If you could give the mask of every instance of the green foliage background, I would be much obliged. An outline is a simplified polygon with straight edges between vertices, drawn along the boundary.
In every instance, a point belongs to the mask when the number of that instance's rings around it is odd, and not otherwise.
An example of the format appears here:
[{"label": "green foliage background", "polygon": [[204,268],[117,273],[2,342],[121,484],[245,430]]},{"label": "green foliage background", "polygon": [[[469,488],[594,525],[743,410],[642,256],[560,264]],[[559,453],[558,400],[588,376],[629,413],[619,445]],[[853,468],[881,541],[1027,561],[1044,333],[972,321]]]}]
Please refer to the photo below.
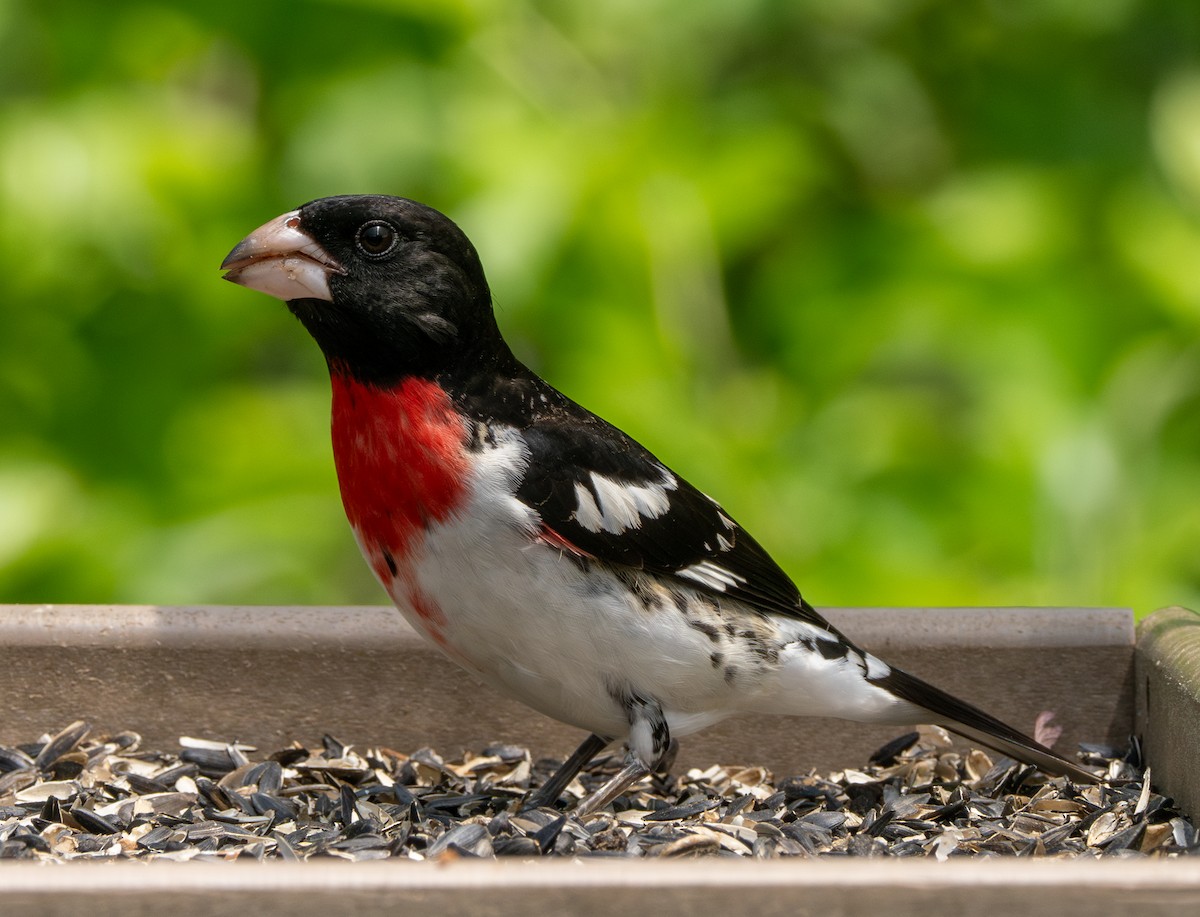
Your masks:
[{"label": "green foliage background", "polygon": [[627,429],[722,502],[773,551],[813,602],[829,604],[1200,604],[1200,4],[1130,0],[614,0],[585,3],[491,1],[0,2],[0,600],[31,602],[261,603],[381,601],[340,514],[328,443],[327,384],[320,354],[279,303],[221,282],[216,265],[248,230],[312,197],[368,190],[413,196],[449,213],[478,244],[493,284],[501,323],[520,354],[560,388]]}]

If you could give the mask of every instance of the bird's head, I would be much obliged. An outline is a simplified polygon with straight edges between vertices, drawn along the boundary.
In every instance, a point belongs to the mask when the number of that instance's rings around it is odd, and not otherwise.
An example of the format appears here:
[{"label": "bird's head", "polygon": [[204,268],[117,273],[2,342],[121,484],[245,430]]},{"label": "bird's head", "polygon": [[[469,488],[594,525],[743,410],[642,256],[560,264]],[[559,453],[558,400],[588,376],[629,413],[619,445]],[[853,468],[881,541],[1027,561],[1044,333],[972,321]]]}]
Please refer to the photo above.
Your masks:
[{"label": "bird's head", "polygon": [[442,213],[412,200],[376,195],[330,197],[312,201],[261,226],[236,246],[224,260],[225,279],[284,300],[321,347],[332,367],[368,381],[386,383],[408,374],[437,374],[456,361],[478,360],[481,354],[494,353],[499,336],[492,312],[490,294],[477,253],[463,232]]}]

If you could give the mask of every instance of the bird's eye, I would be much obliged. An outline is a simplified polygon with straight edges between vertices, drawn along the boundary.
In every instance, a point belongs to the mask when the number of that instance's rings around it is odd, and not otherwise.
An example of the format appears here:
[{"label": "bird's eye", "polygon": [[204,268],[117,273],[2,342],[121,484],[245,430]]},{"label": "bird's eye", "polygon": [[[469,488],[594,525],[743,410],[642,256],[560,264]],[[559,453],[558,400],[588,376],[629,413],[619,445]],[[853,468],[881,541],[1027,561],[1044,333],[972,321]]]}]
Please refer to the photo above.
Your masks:
[{"label": "bird's eye", "polygon": [[396,246],[399,236],[393,226],[383,221],[373,221],[363,225],[358,231],[356,241],[360,250],[370,257],[377,258],[388,254]]}]

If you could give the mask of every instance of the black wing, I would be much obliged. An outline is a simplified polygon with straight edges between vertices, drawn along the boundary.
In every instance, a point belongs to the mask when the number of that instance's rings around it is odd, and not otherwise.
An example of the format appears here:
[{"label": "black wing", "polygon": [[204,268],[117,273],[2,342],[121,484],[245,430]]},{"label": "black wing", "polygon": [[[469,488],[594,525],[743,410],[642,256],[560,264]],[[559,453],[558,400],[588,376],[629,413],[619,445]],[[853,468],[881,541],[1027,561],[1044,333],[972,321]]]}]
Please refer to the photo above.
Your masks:
[{"label": "black wing", "polygon": [[602,561],[626,565],[677,578],[688,585],[737,599],[763,611],[793,617],[837,633],[802,597],[794,584],[767,552],[715,502],[663,465],[653,454],[620,430],[565,399],[552,413],[545,413],[522,430],[531,455],[527,471],[516,492],[520,499],[539,513],[552,538]]}]

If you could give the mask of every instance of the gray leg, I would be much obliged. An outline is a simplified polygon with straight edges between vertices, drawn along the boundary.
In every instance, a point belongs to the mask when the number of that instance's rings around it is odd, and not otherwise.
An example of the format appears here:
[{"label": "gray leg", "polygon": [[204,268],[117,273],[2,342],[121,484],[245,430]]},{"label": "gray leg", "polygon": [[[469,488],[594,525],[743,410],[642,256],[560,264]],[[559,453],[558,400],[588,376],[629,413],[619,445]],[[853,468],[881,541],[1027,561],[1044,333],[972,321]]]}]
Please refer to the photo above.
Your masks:
[{"label": "gray leg", "polygon": [[573,813],[578,817],[582,818],[609,804],[634,783],[652,772],[653,768],[661,761],[671,745],[669,730],[660,706],[656,701],[635,695],[627,695],[621,699],[625,705],[630,724],[628,751],[623,768],[579,804]]},{"label": "gray leg", "polygon": [[573,814],[580,819],[609,804],[634,783],[651,773],[651,768],[629,751],[626,756],[625,764],[621,770],[579,804]]},{"label": "gray leg", "polygon": [[610,743],[611,739],[591,733],[572,754],[541,787],[529,795],[521,809],[526,810],[544,807],[553,807],[561,794],[582,768],[598,753]]}]

